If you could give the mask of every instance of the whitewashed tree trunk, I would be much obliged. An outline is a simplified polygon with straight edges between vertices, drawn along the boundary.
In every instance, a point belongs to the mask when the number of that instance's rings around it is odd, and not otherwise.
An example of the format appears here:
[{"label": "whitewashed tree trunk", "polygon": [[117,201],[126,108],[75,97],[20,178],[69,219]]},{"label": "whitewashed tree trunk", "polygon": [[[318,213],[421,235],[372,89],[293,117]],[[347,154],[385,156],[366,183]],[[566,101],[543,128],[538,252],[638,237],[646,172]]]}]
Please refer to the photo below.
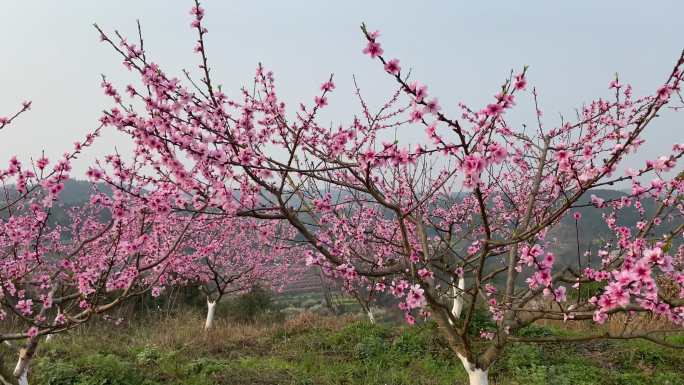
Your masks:
[{"label": "whitewashed tree trunk", "polygon": [[22,349],[20,352],[19,358],[16,365],[13,373],[18,382],[18,385],[28,385],[28,373],[31,361],[31,357],[27,353],[27,349]]},{"label": "whitewashed tree trunk", "polygon": [[[452,291],[454,296],[453,304],[452,309],[452,314],[457,320],[460,316],[463,308],[464,299],[463,301],[463,291],[465,288],[465,281],[464,277],[459,277],[458,283],[456,288],[455,286]],[[449,323],[453,325],[453,321],[449,317]]]},{"label": "whitewashed tree trunk", "polygon": [[[19,351],[19,356],[13,374],[19,385],[28,385],[28,375],[31,363],[36,353],[41,337],[36,335],[29,338],[24,348]],[[48,309],[43,305],[38,315],[44,318]],[[58,289],[60,285],[54,285],[50,293],[50,297],[54,295]]]},{"label": "whitewashed tree trunk", "polygon": [[28,370],[26,370],[18,380],[18,385],[29,385],[28,378]]},{"label": "whitewashed tree trunk", "polygon": [[[56,333],[49,333],[51,334],[47,334],[45,341],[47,343],[51,342],[52,341],[57,337]],[[57,317],[61,314],[61,310],[60,310],[55,318],[55,319],[52,324],[54,326],[58,326],[57,321],[56,323]]]},{"label": "whitewashed tree trunk", "polygon": [[468,371],[470,385],[487,385],[489,384],[488,379],[488,370],[486,370],[476,369],[472,371]]},{"label": "whitewashed tree trunk", "polygon": [[212,329],[213,325],[214,318],[217,301],[213,301],[207,300],[207,314],[204,329],[207,330]]},{"label": "whitewashed tree trunk", "polygon": [[369,307],[367,311],[367,315],[371,324],[375,324],[376,323],[372,309]]},{"label": "whitewashed tree trunk", "polygon": [[463,365],[469,377],[469,385],[489,385],[488,376],[488,369],[483,369],[477,368],[475,364],[470,362],[464,355],[457,354]]}]

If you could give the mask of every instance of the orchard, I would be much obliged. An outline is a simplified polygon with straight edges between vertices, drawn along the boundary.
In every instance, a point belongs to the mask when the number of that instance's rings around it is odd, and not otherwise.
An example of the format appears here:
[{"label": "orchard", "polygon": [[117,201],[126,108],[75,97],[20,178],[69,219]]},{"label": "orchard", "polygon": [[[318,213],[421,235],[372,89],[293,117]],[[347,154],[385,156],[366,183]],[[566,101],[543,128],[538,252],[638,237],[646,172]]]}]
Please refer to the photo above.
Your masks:
[{"label": "orchard", "polygon": [[[675,115],[674,132],[681,123],[684,52],[660,60],[671,62],[670,70],[660,75],[660,85],[641,96],[619,75],[605,80],[604,93],[578,107],[574,116],[554,116],[542,110],[543,97],[528,66],[512,70],[483,106],[458,102],[468,90],[456,88],[451,95],[433,95],[432,86],[412,75],[412,57],[399,58],[382,44],[394,39],[362,23],[358,60],[371,60],[376,66],[373,75],[391,81],[385,101],[374,107],[355,80],[353,95],[337,95],[338,75],[323,77],[310,100],[282,100],[275,74],[260,62],[248,82],[231,92],[218,85],[210,64],[217,45],[205,23],[214,15],[195,0],[189,18],[198,73],[174,73],[147,51],[142,32],[127,36],[96,24],[94,35],[137,81],[119,85],[105,73],[100,86],[109,100],[95,129],[58,159],[39,158],[23,162],[12,156],[0,171],[0,322],[0,339],[16,352],[14,372],[1,378],[3,384],[28,384],[33,360],[47,337],[68,335],[142,297],[159,298],[181,287],[197,287],[206,305],[205,334],[213,331],[217,303],[258,286],[280,292],[306,271],[315,270],[361,303],[362,311],[375,323],[372,307],[391,307],[407,328],[434,322],[435,338],[446,342],[451,360],[461,364],[471,385],[490,384],[490,369],[512,344],[579,344],[599,340],[640,340],[674,349],[684,348],[678,336],[684,331],[684,174],[682,166],[684,143],[659,143],[656,157],[643,150],[650,131],[665,112]],[[113,150],[88,166],[90,193],[82,206],[61,208],[65,215],[55,220],[65,182],[72,176],[72,166],[107,130],[120,132],[132,149],[129,155]],[[359,109],[343,121],[331,123],[320,115],[334,106],[333,96],[356,99]],[[572,329],[574,324],[594,325],[572,334],[528,335],[522,330],[550,322]],[[607,236],[580,240],[580,225],[591,217],[607,229]],[[28,101],[15,113],[0,119],[1,136],[26,114],[37,113]],[[573,259],[559,257],[559,231],[569,231]],[[596,192],[617,185],[625,187],[620,195],[607,197]],[[525,116],[530,124],[518,125],[510,116]],[[640,168],[628,167],[628,158],[642,159]],[[519,110],[521,104],[534,106],[533,111]]]}]

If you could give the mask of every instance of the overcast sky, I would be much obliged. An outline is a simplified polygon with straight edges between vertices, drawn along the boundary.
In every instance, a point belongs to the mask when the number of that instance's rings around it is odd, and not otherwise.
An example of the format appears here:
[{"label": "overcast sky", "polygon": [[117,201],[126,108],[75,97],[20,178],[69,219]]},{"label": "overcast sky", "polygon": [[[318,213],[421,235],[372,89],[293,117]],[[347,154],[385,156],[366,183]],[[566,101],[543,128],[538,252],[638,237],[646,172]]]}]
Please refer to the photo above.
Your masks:
[{"label": "overcast sky", "polygon": [[[684,45],[684,1],[603,0],[545,1],[410,1],[389,0],[299,1],[210,1],[205,1],[209,53],[215,78],[231,95],[251,79],[258,61],[275,72],[281,98],[291,104],[311,100],[329,74],[335,73],[337,86],[325,118],[345,124],[358,109],[350,81],[353,73],[371,102],[378,103],[393,91],[393,84],[384,76],[380,67],[361,53],[364,43],[358,27],[363,20],[373,29],[379,29],[386,56],[399,58],[403,68],[412,68],[414,76],[429,85],[430,94],[438,97],[445,111],[457,112],[456,105],[462,101],[478,108],[489,102],[508,72],[530,64],[529,81],[539,89],[547,126],[557,125],[559,112],[568,115],[583,103],[608,94],[607,86],[615,72],[634,85],[636,95],[653,92],[662,83]],[[2,0],[0,15],[0,116],[12,113],[24,99],[34,100],[32,111],[0,135],[0,163],[14,154],[26,159],[43,151],[54,158],[96,125],[101,110],[111,104],[100,90],[100,73],[104,73],[122,89],[131,78],[111,49],[100,43],[91,23],[135,37],[135,19],[141,19],[148,54],[170,73],[179,74],[182,68],[197,69],[197,57],[192,52],[195,36],[190,29],[189,0],[128,0],[106,1],[80,0]],[[671,113],[649,128],[645,153],[632,163],[636,165],[670,148],[673,142],[684,142],[684,115]],[[117,146],[124,152],[127,147],[125,139],[110,131],[75,166],[78,177],[95,157]],[[531,110],[520,114],[520,120],[531,122],[534,117]]]}]

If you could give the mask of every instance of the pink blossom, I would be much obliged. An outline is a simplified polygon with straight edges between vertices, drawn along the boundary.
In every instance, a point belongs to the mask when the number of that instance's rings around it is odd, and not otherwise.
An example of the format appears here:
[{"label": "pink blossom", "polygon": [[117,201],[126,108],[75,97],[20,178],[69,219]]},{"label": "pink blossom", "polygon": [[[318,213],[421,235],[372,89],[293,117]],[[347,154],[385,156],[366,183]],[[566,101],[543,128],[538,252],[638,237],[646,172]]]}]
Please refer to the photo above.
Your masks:
[{"label": "pink blossom", "polygon": [[433,114],[436,114],[441,108],[439,105],[438,100],[434,98],[425,102],[425,112]]},{"label": "pink blossom", "polygon": [[103,175],[101,171],[95,168],[91,167],[86,171],[86,176],[92,181],[99,181],[102,177]]},{"label": "pink blossom", "polygon": [[508,154],[507,150],[502,146],[497,143],[494,143],[490,146],[489,151],[489,155],[491,159],[494,163],[499,164],[503,162],[506,158]]},{"label": "pink blossom", "polygon": [[631,168],[627,168],[625,171],[626,176],[635,177],[639,175],[639,173],[638,171]]},{"label": "pink blossom", "polygon": [[37,167],[41,170],[45,169],[48,164],[49,164],[49,160],[45,157],[42,157],[38,159],[36,163]]},{"label": "pink blossom", "polygon": [[160,296],[162,291],[160,287],[156,286],[152,288],[151,292],[151,296],[154,298],[156,298]]},{"label": "pink blossom", "polygon": [[477,154],[472,154],[474,155],[469,155],[465,157],[462,163],[462,168],[466,175],[471,176],[477,175],[483,171],[485,167],[485,163],[482,157]]},{"label": "pink blossom", "polygon": [[409,309],[413,309],[423,307],[427,305],[426,299],[424,295],[424,291],[419,284],[413,284],[410,288],[406,298],[406,304]]},{"label": "pink blossom", "polygon": [[672,87],[666,84],[661,87],[657,90],[658,99],[662,102],[667,102],[667,101],[670,97],[672,91]]},{"label": "pink blossom", "polygon": [[30,298],[25,300],[21,300],[17,301],[16,309],[23,315],[25,316],[29,316],[32,314],[33,310],[32,311],[33,302]]},{"label": "pink blossom", "polygon": [[527,81],[524,76],[524,74],[519,74],[515,76],[515,82],[514,86],[516,90],[521,90],[525,89],[526,85],[527,85]]},{"label": "pink blossom", "polygon": [[418,276],[422,279],[430,279],[434,277],[434,273],[431,271],[427,269],[423,268],[424,269],[419,269],[417,272]]},{"label": "pink blossom", "polygon": [[600,198],[593,194],[591,196],[591,202],[595,207],[600,208],[604,206],[605,200]]},{"label": "pink blossom", "polygon": [[31,338],[35,338],[38,334],[39,331],[38,330],[36,327],[30,327],[27,331],[27,336]]},{"label": "pink blossom", "polygon": [[481,330],[480,333],[480,338],[488,340],[490,340],[494,339],[495,335],[495,333],[489,331],[483,330]]},{"label": "pink blossom", "polygon": [[391,59],[385,64],[384,69],[389,73],[394,75],[398,75],[400,73],[401,69],[398,59]]},{"label": "pink blossom", "polygon": [[414,106],[414,109],[411,111],[410,120],[413,123],[421,121],[423,118],[423,111],[420,110]]},{"label": "pink blossom", "polygon": [[363,53],[371,56],[371,58],[374,58],[383,54],[384,52],[382,48],[381,47],[380,43],[375,42],[374,40],[370,40],[369,42],[368,40],[367,46],[363,49]]},{"label": "pink blossom", "polygon": [[495,117],[500,116],[504,109],[504,107],[498,103],[494,103],[492,104],[488,104],[486,108],[484,109],[484,113],[488,116]]},{"label": "pink blossom", "polygon": [[414,97],[417,102],[421,102],[423,99],[427,97],[427,86],[424,85],[417,81],[413,81],[409,86],[410,91],[413,93]]},{"label": "pink blossom", "polygon": [[567,300],[566,293],[566,287],[564,286],[559,286],[559,287],[555,289],[554,293],[555,299],[558,302],[564,302]]},{"label": "pink blossom", "polygon": [[318,108],[321,108],[327,105],[327,98],[323,96],[323,97],[316,96],[314,99],[315,99],[315,103]]},{"label": "pink blossom", "polygon": [[335,89],[335,85],[331,79],[330,81],[324,82],[321,86],[320,88],[322,91],[329,92]]}]

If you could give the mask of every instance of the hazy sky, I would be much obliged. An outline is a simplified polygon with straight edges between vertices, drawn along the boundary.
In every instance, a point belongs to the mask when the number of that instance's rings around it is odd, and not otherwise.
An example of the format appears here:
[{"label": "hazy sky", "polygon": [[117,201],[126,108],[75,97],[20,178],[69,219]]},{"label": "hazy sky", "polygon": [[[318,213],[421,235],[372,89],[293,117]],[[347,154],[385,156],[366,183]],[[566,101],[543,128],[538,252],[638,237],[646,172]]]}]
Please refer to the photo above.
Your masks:
[{"label": "hazy sky", "polygon": [[[335,73],[337,86],[325,118],[345,124],[358,109],[352,90],[351,77],[354,73],[369,101],[379,103],[394,90],[378,65],[360,52],[364,44],[358,27],[361,21],[382,32],[381,40],[387,56],[400,58],[403,69],[412,68],[414,76],[429,85],[430,94],[438,97],[444,110],[455,112],[460,100],[478,108],[489,101],[509,71],[530,64],[529,81],[539,89],[547,127],[557,124],[559,112],[568,115],[585,101],[608,95],[607,84],[618,71],[623,81],[633,83],[637,95],[653,91],[661,85],[684,44],[684,1],[603,0],[543,1],[320,1],[209,1],[205,1],[209,53],[215,78],[231,94],[251,79],[258,61],[275,72],[281,96],[290,105],[311,100],[329,74]],[[197,69],[197,57],[192,52],[195,35],[190,29],[189,0],[128,0],[106,1],[82,0],[2,0],[0,11],[0,116],[12,113],[24,99],[34,100],[33,110],[0,136],[0,162],[4,162],[14,153],[25,159],[43,150],[54,158],[96,125],[101,110],[111,104],[99,87],[102,72],[122,89],[131,78],[111,49],[100,43],[91,23],[96,22],[109,31],[115,28],[134,39],[136,18],[141,20],[148,54],[170,73],[179,74],[182,68]],[[684,142],[684,115],[669,113],[647,132],[646,156],[652,157],[675,142]],[[96,156],[117,146],[125,152],[127,140],[109,131],[75,166],[79,175]],[[531,122],[534,116],[528,103],[520,103],[522,121]]]}]

